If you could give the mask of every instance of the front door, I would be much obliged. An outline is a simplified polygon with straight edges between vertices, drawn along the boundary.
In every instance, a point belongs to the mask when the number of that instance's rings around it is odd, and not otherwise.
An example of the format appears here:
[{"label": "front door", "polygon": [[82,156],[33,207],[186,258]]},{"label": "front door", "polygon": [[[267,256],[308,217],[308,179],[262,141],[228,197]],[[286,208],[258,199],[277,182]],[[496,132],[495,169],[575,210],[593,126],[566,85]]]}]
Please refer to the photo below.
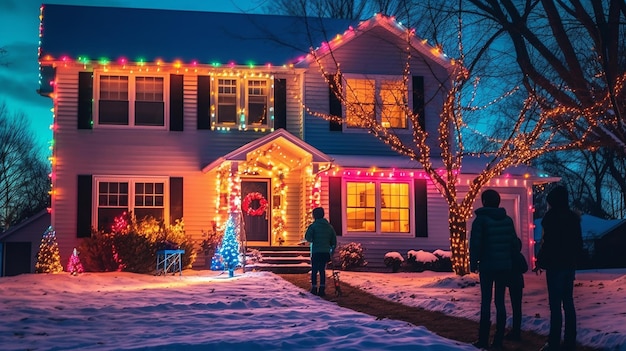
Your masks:
[{"label": "front door", "polygon": [[270,196],[270,179],[241,179],[241,203],[242,215],[244,224],[245,236],[248,245],[269,245],[269,233],[271,201]]}]

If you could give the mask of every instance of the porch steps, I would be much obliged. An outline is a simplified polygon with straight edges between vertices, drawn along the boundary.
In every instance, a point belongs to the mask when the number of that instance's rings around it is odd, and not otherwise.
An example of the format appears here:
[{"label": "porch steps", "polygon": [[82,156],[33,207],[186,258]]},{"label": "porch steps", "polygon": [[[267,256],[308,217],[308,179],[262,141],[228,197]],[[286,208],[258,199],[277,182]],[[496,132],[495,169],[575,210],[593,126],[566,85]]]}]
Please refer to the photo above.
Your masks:
[{"label": "porch steps", "polygon": [[246,256],[251,256],[253,250],[258,250],[261,255],[261,259],[257,262],[251,262],[246,264],[244,268],[247,271],[270,271],[276,273],[305,273],[310,271],[311,267],[309,246],[280,246],[268,247],[248,246]]}]

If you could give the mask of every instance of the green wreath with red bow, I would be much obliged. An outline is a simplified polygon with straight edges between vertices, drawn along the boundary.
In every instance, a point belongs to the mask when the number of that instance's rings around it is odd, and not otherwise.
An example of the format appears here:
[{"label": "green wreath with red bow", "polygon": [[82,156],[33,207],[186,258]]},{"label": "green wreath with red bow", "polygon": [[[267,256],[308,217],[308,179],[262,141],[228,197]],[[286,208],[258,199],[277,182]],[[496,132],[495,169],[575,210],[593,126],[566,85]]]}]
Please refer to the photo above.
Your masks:
[{"label": "green wreath with red bow", "polygon": [[[261,193],[257,192],[252,192],[247,194],[244,198],[242,202],[242,208],[243,212],[251,216],[262,216],[265,212],[268,206],[268,202]],[[250,206],[252,201],[258,200],[259,204],[259,207],[255,209]]]}]

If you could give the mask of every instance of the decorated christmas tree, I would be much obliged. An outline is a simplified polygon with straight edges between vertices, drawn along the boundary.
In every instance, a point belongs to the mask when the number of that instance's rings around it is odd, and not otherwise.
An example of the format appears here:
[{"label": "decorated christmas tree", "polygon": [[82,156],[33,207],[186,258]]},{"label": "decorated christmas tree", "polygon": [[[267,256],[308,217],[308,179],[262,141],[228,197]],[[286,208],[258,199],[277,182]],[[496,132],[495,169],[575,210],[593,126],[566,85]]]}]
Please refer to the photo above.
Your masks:
[{"label": "decorated christmas tree", "polygon": [[56,233],[50,225],[43,235],[37,257],[37,262],[35,266],[35,273],[55,273],[62,272],[63,268],[60,261],[60,257],[58,245],[56,239]]},{"label": "decorated christmas tree", "polygon": [[217,251],[216,256],[212,260],[212,264],[211,269],[215,270],[226,269],[229,271],[229,276],[234,276],[234,271],[242,262],[241,248],[239,235],[240,231],[240,222],[236,213],[230,215],[226,225],[222,242]]},{"label": "decorated christmas tree", "polygon": [[83,273],[84,271],[83,266],[78,255],[78,252],[76,248],[74,248],[73,252],[69,259],[67,266],[67,271],[71,273],[72,275],[76,275],[79,273]]}]

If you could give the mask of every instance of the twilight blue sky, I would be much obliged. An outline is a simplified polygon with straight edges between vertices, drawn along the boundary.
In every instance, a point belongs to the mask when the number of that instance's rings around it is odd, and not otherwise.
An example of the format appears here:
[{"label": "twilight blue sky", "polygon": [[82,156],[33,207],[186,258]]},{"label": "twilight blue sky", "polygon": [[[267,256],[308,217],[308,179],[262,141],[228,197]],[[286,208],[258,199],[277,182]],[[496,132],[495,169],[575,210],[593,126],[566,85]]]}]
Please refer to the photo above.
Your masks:
[{"label": "twilight blue sky", "polygon": [[[38,141],[45,148],[52,137],[49,127],[52,122],[51,99],[39,96],[36,91],[38,87],[38,70],[37,55],[39,27],[39,11],[42,0],[0,0],[0,47],[7,49],[7,54],[0,58],[0,62],[8,65],[0,65],[0,103],[5,102],[12,113],[23,113],[29,120]],[[42,3],[74,5],[129,7],[209,11],[222,12],[263,12],[264,3],[272,0],[50,0]]]}]

